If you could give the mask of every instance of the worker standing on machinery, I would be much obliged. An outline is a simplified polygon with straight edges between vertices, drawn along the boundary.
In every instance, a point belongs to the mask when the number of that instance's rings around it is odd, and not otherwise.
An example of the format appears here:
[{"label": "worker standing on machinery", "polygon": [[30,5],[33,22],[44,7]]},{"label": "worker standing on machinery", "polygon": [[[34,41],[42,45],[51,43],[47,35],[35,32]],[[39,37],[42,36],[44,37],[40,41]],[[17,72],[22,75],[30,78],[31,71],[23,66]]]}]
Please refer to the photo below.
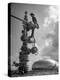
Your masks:
[{"label": "worker standing on machinery", "polygon": [[32,28],[32,33],[30,37],[30,38],[34,36],[34,29],[37,28],[38,30],[39,26],[37,22],[37,20],[34,14],[32,13],[29,15],[33,18],[32,19],[34,26]]}]

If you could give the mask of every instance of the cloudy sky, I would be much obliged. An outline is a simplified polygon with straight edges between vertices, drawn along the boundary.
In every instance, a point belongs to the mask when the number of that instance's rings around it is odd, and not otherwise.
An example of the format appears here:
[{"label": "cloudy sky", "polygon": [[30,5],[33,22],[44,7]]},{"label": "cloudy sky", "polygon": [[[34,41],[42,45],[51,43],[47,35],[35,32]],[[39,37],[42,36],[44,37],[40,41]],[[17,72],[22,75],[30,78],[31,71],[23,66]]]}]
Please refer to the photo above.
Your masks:
[{"label": "cloudy sky", "polygon": [[[55,53],[56,52],[55,54],[54,51],[55,50],[53,46],[52,48],[53,39],[54,40],[55,38],[56,37],[52,38],[52,36],[56,36],[57,39],[57,35],[56,35],[58,31],[57,32],[58,28],[57,30],[58,26],[57,24],[58,20],[58,10],[57,6],[49,5],[41,5],[27,4],[20,4],[16,3],[18,4],[11,4],[11,14],[18,17],[23,19],[24,17],[24,13],[26,9],[28,12],[28,20],[31,21],[32,21],[30,15],[29,15],[32,11],[34,13],[37,19],[39,25],[39,29],[37,30],[36,28],[35,32],[36,44],[38,46],[39,50],[39,55],[42,56],[40,55],[44,56],[48,56],[47,55],[51,57],[53,54],[54,58],[53,56],[52,58],[56,59],[58,54],[56,49]],[[11,59],[12,63],[14,60],[18,62],[19,58],[18,57],[22,43],[20,39],[20,38],[22,34],[21,33],[22,28],[23,30],[22,22],[16,19],[11,17]],[[47,37],[48,34],[53,35],[48,38]],[[32,55],[29,56],[29,57],[30,58]],[[56,28],[56,31],[55,30]]]}]

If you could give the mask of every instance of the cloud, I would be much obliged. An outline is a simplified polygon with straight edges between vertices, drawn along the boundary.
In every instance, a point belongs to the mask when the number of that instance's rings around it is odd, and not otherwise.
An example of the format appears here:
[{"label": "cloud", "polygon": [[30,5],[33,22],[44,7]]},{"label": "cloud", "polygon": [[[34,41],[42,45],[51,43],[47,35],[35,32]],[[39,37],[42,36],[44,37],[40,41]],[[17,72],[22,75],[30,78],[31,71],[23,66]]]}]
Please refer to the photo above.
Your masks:
[{"label": "cloud", "polygon": [[[40,35],[39,40],[40,42],[41,40],[42,35],[44,37],[49,33],[54,34],[52,35],[56,34],[54,32],[54,28],[52,28],[56,25],[55,24],[58,20],[58,11],[57,7],[53,6],[49,6],[47,9],[47,15],[44,20],[43,24],[43,28],[42,26],[37,33],[40,34],[39,37]],[[45,53],[44,50],[46,49],[47,52],[51,51],[52,47],[51,49],[52,45],[52,40],[53,42],[52,38],[47,39],[46,37],[43,42],[43,44],[42,44],[39,42],[41,46],[38,46],[40,45],[35,43],[35,45],[38,49],[38,50],[37,54],[32,54],[32,53],[28,55],[28,58],[29,62],[27,64],[29,72],[31,69],[32,71],[32,67],[33,63],[39,60],[41,60],[42,56],[43,57],[45,57],[45,55],[43,56],[44,52]],[[51,57],[52,56],[47,56],[46,54],[46,58],[47,57]],[[48,30],[47,28],[48,26]],[[44,27],[45,27],[45,28],[44,29]],[[36,35],[35,34],[35,36],[36,36]],[[49,54],[50,54],[50,53],[49,52]]]},{"label": "cloud", "polygon": [[56,6],[49,6],[47,10],[47,15],[44,20],[43,26],[45,27],[49,27],[49,25],[53,24],[54,26],[54,22],[55,24],[58,20],[58,7]]},{"label": "cloud", "polygon": [[48,14],[51,20],[52,18],[54,22],[58,21],[58,8],[55,6],[50,6],[48,12]]}]

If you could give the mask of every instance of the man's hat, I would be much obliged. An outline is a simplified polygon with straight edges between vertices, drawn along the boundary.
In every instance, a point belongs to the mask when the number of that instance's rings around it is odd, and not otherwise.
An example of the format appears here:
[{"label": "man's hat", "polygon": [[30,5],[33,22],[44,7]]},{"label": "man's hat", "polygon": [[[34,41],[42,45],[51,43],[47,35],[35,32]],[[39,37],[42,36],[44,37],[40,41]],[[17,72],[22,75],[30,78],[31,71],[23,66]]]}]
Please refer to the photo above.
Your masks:
[{"label": "man's hat", "polygon": [[34,15],[34,13],[30,13],[30,15]]},{"label": "man's hat", "polygon": [[26,14],[29,12],[25,11],[25,15]]}]

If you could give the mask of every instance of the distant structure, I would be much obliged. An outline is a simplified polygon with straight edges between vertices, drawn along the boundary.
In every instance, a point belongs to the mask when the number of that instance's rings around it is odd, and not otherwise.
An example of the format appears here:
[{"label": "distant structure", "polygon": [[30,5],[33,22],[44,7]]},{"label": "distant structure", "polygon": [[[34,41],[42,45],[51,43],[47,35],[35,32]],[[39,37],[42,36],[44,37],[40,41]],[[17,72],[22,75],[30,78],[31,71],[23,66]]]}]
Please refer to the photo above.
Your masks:
[{"label": "distant structure", "polygon": [[[28,22],[28,15],[27,17],[28,12],[26,10],[25,12],[24,19],[21,19],[15,16],[11,15],[13,17],[23,22],[22,25],[23,23],[23,28],[22,32],[21,39],[23,43],[22,42],[21,52],[19,52],[19,63],[13,62],[13,64],[17,67],[18,67],[19,74],[22,74],[23,76],[23,74],[28,72],[27,61],[28,63],[28,56],[30,53],[35,54],[37,51],[38,50],[36,46],[35,45],[36,40],[35,39],[34,35],[34,31],[37,27],[38,30],[39,26],[36,19],[35,15],[32,13],[30,14],[32,18],[32,22]],[[33,45],[31,49],[27,47],[29,46],[26,46],[29,44],[34,44],[34,47]],[[30,36],[28,36],[28,32],[31,30],[32,31]]]}]

